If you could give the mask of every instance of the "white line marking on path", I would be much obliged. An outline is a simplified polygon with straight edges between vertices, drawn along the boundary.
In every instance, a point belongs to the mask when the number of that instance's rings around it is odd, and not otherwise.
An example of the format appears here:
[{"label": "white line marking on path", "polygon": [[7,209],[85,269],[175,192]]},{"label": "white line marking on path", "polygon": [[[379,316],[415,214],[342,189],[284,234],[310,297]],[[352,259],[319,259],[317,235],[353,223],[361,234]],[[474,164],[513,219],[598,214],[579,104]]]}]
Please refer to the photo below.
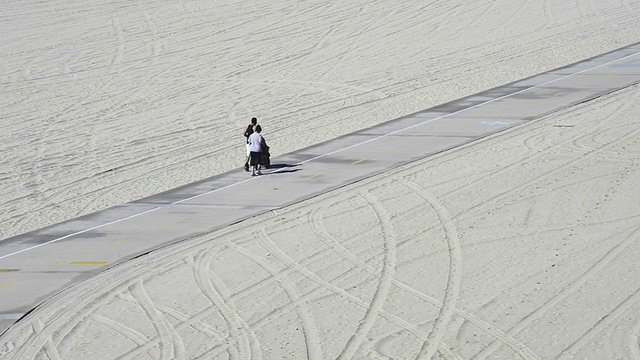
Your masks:
[{"label": "white line marking on path", "polygon": [[1,260],[17,254],[38,248],[42,246],[54,243],[65,239],[70,237],[84,233],[100,228],[120,222],[145,214],[161,209],[161,207],[158,207],[136,214],[123,218],[119,219],[103,224],[73,233],[64,236],[47,242],[29,247],[18,251],[1,256],[0,259]]},{"label": "white line marking on path", "polygon": [[[300,165],[331,155],[391,136],[407,130],[439,120],[482,106],[537,88],[590,71],[622,61],[640,54],[640,51],[587,69],[582,70],[536,85],[474,105],[416,124],[381,135],[374,138],[317,156],[294,164],[294,166]],[[77,235],[113,224],[145,214],[161,209],[162,206],[117,220],[80,231],[40,244],[1,256],[0,260],[56,242]],[[254,177],[197,195],[181,200],[175,202],[169,205],[177,204],[224,190],[228,188],[242,184],[258,178]],[[270,173],[276,173],[287,168],[284,168],[276,170]]]}]

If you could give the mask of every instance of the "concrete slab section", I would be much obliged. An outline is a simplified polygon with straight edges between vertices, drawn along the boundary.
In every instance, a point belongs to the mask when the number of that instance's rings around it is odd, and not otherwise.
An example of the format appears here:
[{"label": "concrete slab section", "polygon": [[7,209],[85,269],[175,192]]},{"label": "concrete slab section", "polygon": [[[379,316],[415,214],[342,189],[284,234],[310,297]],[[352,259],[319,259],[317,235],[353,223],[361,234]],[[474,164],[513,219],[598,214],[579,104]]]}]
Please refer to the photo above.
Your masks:
[{"label": "concrete slab section", "polygon": [[[0,241],[0,333],[48,297],[72,285],[120,263],[167,245],[218,229],[265,212],[271,211],[396,167],[530,121],[579,103],[640,82],[640,44],[635,44],[606,54],[426,110],[272,159],[273,167],[265,172],[265,176],[251,177],[242,169],[207,179],[127,204],[122,205],[39,230]],[[254,190],[250,193],[244,190],[248,187]]]}]

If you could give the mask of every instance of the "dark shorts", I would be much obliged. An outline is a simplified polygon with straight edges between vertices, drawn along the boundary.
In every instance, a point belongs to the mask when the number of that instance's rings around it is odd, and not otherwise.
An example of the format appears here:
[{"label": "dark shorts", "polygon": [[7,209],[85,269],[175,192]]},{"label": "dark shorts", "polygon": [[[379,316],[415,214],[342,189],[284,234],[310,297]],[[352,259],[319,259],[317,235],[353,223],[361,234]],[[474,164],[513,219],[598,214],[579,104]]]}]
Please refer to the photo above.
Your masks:
[{"label": "dark shorts", "polygon": [[254,166],[262,164],[262,157],[260,152],[250,152],[250,165]]}]

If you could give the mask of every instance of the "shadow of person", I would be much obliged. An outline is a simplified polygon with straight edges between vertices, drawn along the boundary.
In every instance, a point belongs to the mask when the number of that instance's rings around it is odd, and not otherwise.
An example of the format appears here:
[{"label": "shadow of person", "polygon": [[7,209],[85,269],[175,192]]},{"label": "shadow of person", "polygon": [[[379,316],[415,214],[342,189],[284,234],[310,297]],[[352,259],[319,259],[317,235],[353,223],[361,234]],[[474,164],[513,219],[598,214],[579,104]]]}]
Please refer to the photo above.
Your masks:
[{"label": "shadow of person", "polygon": [[[285,169],[283,170],[276,169],[275,171],[267,172],[263,172],[263,176],[266,175],[275,175],[287,173],[291,173],[296,172],[301,170],[303,170],[299,168],[295,169],[291,169],[281,168],[279,169]],[[272,170],[273,170],[273,168],[269,168]]]}]

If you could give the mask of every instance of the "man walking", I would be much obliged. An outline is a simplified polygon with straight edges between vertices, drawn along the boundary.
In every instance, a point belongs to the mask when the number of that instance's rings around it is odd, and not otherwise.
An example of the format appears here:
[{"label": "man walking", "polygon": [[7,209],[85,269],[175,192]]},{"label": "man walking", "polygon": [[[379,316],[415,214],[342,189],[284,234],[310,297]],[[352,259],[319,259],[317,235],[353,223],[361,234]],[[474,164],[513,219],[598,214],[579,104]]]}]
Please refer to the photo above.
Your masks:
[{"label": "man walking", "polygon": [[252,176],[262,175],[261,170],[262,156],[261,152],[262,152],[263,139],[260,134],[262,129],[260,125],[256,125],[255,130],[248,138],[249,160],[252,167]]},{"label": "man walking", "polygon": [[254,117],[251,119],[251,123],[247,126],[245,130],[244,135],[246,139],[246,161],[244,167],[245,167],[245,171],[249,171],[249,162],[250,156],[249,145],[249,139],[250,135],[254,132],[257,125],[257,119],[258,118]]}]

